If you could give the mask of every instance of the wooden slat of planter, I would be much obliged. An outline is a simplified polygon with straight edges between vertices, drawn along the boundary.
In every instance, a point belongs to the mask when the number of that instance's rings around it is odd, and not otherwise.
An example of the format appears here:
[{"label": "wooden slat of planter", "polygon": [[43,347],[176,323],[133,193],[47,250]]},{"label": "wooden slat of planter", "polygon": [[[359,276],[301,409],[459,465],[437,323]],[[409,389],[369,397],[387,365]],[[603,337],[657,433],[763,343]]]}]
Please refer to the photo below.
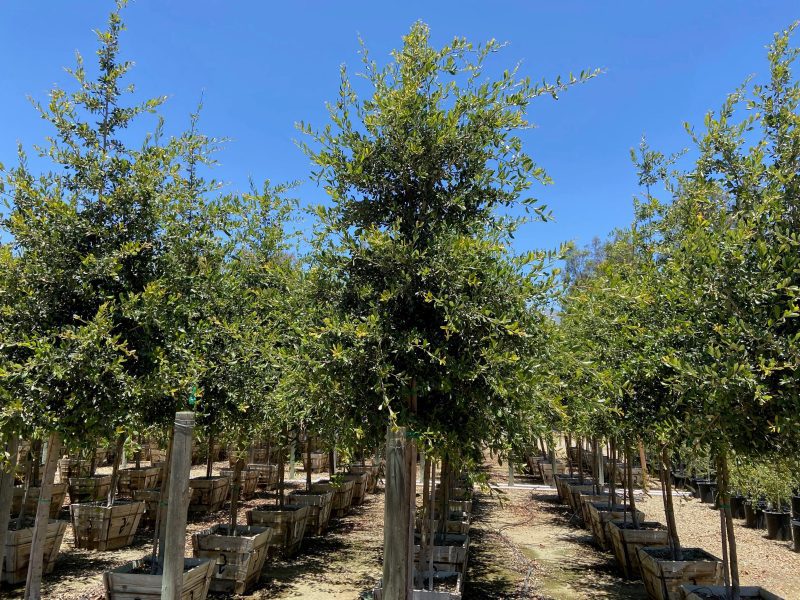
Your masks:
[{"label": "wooden slat of planter", "polygon": [[351,504],[353,506],[361,505],[364,501],[367,489],[369,477],[369,473],[350,473],[343,476],[345,480],[351,480],[354,482],[352,499]]},{"label": "wooden slat of planter", "polygon": [[[111,571],[104,573],[104,584],[106,592],[106,600],[161,600],[162,575],[135,574],[131,571],[142,569],[149,571],[149,561],[140,560],[129,563]],[[203,600],[207,597],[214,567],[214,563],[206,559],[192,559],[187,558],[184,563],[192,568],[184,573],[183,589],[181,595],[181,600]]]},{"label": "wooden slat of planter", "polygon": [[[67,491],[67,483],[52,484],[52,488],[50,511],[50,519],[57,519],[63,506]],[[32,487],[29,489],[28,500],[25,510],[25,514],[31,516],[35,515],[40,493],[40,487]],[[12,502],[11,515],[18,515],[20,511],[25,492],[23,486],[15,486],[12,498]]]},{"label": "wooden slat of planter", "polygon": [[[608,541],[606,535],[606,523],[614,519],[623,519],[626,512],[621,506],[619,511],[615,505],[615,510],[601,510],[609,504],[605,503],[590,502],[588,505],[590,518],[590,525],[594,540],[603,549],[608,549]],[[637,509],[637,515],[640,522],[645,520],[645,514]],[[627,517],[631,517],[630,511]]]},{"label": "wooden slat of planter", "polygon": [[[33,526],[19,530],[8,531],[6,536],[5,565],[3,572],[3,581],[11,585],[25,584],[28,569],[33,531]],[[44,547],[43,573],[47,574],[53,571],[59,551],[66,529],[67,523],[63,521],[51,520],[48,525]]]},{"label": "wooden slat of planter", "polygon": [[339,518],[343,517],[348,511],[351,505],[354,486],[355,481],[343,481],[341,485],[337,486],[333,486],[329,481],[323,481],[312,484],[311,491],[332,492],[333,496],[331,507],[331,511]]},{"label": "wooden slat of planter", "polygon": [[79,504],[74,504],[70,506],[71,517],[76,547],[79,548],[104,551],[120,549],[132,543],[142,515],[145,509],[145,502],[125,502],[116,504],[109,508],[101,503]]}]

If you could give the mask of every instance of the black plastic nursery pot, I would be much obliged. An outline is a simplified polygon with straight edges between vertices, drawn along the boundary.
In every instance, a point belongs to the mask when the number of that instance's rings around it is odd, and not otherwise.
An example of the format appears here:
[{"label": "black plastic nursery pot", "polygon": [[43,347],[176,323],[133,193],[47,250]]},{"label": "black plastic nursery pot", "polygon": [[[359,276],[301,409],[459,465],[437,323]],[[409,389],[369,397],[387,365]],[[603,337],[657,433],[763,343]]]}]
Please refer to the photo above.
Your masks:
[{"label": "black plastic nursery pot", "polygon": [[791,527],[793,535],[794,545],[794,552],[800,552],[800,520],[793,520],[791,523]]},{"label": "black plastic nursery pot", "polygon": [[800,520],[800,495],[794,495],[791,500],[792,518]]},{"label": "black plastic nursery pot", "polygon": [[745,514],[745,526],[749,528],[762,529],[766,527],[763,512],[764,507],[761,503],[755,505],[751,502],[745,502],[744,508]]},{"label": "black plastic nursery pot", "polygon": [[716,488],[715,483],[710,480],[698,480],[697,483],[699,496],[701,503],[714,503]]},{"label": "black plastic nursery pot", "polygon": [[743,496],[736,495],[730,497],[730,502],[731,510],[733,518],[741,519],[745,519],[745,513],[744,509],[745,497]]},{"label": "black plastic nursery pot", "polygon": [[767,539],[782,541],[787,541],[792,539],[791,524],[791,514],[787,511],[768,511],[764,510],[767,532]]}]

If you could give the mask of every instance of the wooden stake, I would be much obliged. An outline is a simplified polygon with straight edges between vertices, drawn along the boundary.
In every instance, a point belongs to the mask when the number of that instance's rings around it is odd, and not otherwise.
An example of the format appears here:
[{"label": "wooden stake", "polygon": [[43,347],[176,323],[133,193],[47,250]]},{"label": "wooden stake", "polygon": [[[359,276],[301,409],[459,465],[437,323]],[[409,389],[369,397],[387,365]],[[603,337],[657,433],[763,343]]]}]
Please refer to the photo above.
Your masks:
[{"label": "wooden stake", "polygon": [[642,475],[642,483],[643,491],[647,492],[648,488],[648,474],[646,458],[645,450],[644,445],[641,439],[638,442],[638,448],[640,461],[641,465]]},{"label": "wooden stake", "polygon": [[[49,437],[48,453],[45,463],[45,467],[40,488],[40,493],[37,508],[26,583],[25,600],[41,600],[41,588],[44,548],[49,522],[50,505],[52,496],[52,486],[54,481],[58,457],[58,448],[60,444],[60,436],[56,433],[51,433]],[[38,457],[34,458],[38,461]]]},{"label": "wooden stake", "polygon": [[176,412],[174,441],[172,451],[169,485],[169,504],[167,508],[166,536],[163,542],[165,546],[161,597],[165,600],[180,600],[182,591],[187,513],[190,496],[189,482],[191,466],[192,434],[195,423],[194,412]]},{"label": "wooden stake", "polygon": [[409,565],[409,513],[410,503],[408,498],[409,486],[408,458],[406,438],[406,428],[402,427],[394,430],[390,424],[387,428],[386,443],[386,470],[385,493],[384,535],[383,586],[383,597],[387,600],[410,600],[409,582],[411,574],[411,565]]},{"label": "wooden stake", "polygon": [[0,471],[0,542],[0,582],[2,579],[4,559],[6,545],[5,544],[11,516],[11,510],[13,501],[14,481],[14,477],[17,463],[19,444],[19,437],[15,434],[11,434],[6,446],[10,456],[10,460],[7,471]]}]

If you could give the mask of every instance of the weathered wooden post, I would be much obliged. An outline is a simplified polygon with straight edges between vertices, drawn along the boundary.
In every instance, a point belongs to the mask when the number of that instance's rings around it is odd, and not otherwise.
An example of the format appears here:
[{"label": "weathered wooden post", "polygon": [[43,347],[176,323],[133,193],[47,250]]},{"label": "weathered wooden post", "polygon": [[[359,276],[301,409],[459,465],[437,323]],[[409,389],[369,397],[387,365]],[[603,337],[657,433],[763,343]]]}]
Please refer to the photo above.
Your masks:
[{"label": "weathered wooden post", "polygon": [[162,585],[162,599],[167,600],[179,600],[182,592],[187,514],[190,495],[189,481],[191,466],[192,435],[195,422],[194,413],[190,411],[176,412],[174,431],[174,438],[170,466],[169,493],[169,503],[167,507],[166,535],[164,541],[165,546]]},{"label": "weathered wooden post", "polygon": [[384,600],[410,600],[411,596],[410,584],[412,573],[409,548],[411,543],[409,536],[410,504],[408,496],[410,488],[407,449],[406,428],[402,427],[393,429],[391,425],[387,428],[386,449],[386,467],[384,529],[383,592]]},{"label": "weathered wooden post", "polygon": [[[508,486],[512,488],[515,484],[514,473],[514,469],[513,462],[509,456],[508,463]],[[554,476],[555,478],[555,473]]]},{"label": "weathered wooden post", "polygon": [[[42,478],[37,506],[26,584],[25,600],[41,600],[41,586],[43,566],[44,546],[49,523],[50,504],[52,497],[52,485],[54,481],[58,457],[57,451],[60,444],[60,435],[52,432],[49,437],[48,453],[45,462],[45,468]],[[38,462],[38,456],[35,456],[35,462]]]},{"label": "weathered wooden post", "polygon": [[9,439],[6,445],[6,450],[9,455],[9,462],[6,466],[6,470],[0,469],[0,580],[2,580],[5,548],[5,542],[10,521],[13,500],[14,484],[14,478],[17,461],[19,446],[19,439],[17,434],[9,434]]}]

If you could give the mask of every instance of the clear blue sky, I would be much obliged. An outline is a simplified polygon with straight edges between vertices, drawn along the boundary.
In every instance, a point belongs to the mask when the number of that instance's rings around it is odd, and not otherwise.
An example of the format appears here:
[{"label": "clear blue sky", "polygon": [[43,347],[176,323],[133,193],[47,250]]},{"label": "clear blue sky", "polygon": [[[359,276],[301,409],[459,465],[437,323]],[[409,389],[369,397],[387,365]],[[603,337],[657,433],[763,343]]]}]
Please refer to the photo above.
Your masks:
[{"label": "clear blue sky", "polygon": [[[530,115],[538,127],[524,135],[527,149],[555,180],[555,185],[536,191],[555,213],[556,223],[529,225],[515,242],[520,250],[549,247],[570,239],[583,244],[629,222],[636,181],[627,152],[645,132],[654,147],[668,153],[689,145],[681,123],[701,124],[705,111],[716,107],[748,74],[765,75],[765,49],[773,34],[800,17],[800,3],[795,1],[585,2],[508,1],[501,3],[470,1],[309,1],[135,0],[123,13],[129,29],[123,36],[123,55],[137,62],[131,78],[142,95],[169,95],[164,113],[172,131],[183,128],[203,91],[206,103],[201,126],[208,134],[231,137],[215,175],[237,190],[247,186],[247,178],[306,181],[295,193],[307,205],[324,200],[324,192],[308,181],[309,163],[292,141],[300,136],[293,125],[301,120],[322,126],[326,121],[324,102],[336,96],[339,64],[358,67],[358,34],[364,38],[374,58],[382,62],[417,18],[429,23],[437,46],[458,34],[476,42],[493,38],[511,43],[496,61],[502,69],[523,60],[521,73],[539,79],[591,67],[605,68],[605,75],[563,95],[560,100],[538,99]],[[51,85],[68,81],[61,67],[73,65],[73,52],[80,49],[89,63],[96,45],[91,29],[103,27],[111,2],[81,1],[0,0],[0,162],[14,163],[17,140],[29,148],[50,133],[26,99],[28,95],[44,100]]]}]

